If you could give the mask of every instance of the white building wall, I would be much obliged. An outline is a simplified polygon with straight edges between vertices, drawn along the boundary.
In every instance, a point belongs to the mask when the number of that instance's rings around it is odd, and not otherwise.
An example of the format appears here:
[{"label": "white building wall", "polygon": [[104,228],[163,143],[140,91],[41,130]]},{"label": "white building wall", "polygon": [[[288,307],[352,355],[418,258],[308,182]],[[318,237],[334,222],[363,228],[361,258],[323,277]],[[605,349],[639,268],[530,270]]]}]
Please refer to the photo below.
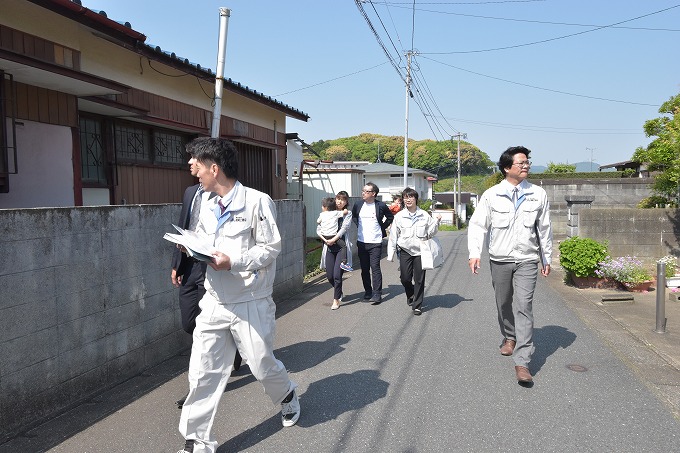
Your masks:
[{"label": "white building wall", "polygon": [[[18,174],[9,174],[10,193],[0,193],[0,208],[62,207],[74,205],[73,166],[72,153],[73,145],[71,129],[68,127],[51,125],[24,120],[17,123],[16,129],[17,145]],[[10,162],[10,170],[14,167]]]},{"label": "white building wall", "polygon": [[[334,197],[336,193],[342,190],[347,191],[352,196],[352,185],[353,180],[356,180],[359,175],[352,173],[338,173],[313,172],[309,173],[304,173],[303,186],[303,198],[306,211],[306,233],[307,237],[316,237],[316,221],[321,210],[321,202],[324,197]],[[359,194],[361,190],[361,186],[359,186]]]}]

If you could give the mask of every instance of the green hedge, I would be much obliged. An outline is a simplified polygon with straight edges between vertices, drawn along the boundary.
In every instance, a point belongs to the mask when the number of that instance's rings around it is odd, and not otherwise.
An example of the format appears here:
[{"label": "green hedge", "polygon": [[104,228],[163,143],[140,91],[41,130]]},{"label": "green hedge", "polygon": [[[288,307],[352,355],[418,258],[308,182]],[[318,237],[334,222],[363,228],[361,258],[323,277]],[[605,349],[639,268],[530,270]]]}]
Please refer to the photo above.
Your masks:
[{"label": "green hedge", "polygon": [[619,171],[612,172],[591,172],[569,173],[535,173],[529,175],[528,179],[532,180],[541,179],[618,179],[623,177],[623,172]]}]

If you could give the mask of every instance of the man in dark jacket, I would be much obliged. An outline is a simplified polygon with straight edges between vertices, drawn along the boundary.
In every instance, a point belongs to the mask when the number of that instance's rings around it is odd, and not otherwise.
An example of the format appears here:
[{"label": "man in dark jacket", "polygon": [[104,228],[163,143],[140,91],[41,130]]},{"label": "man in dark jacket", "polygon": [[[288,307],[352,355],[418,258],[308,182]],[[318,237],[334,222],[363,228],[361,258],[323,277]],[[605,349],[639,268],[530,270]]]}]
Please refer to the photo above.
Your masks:
[{"label": "man in dark jacket", "polygon": [[382,302],[382,276],[380,264],[382,249],[382,239],[387,236],[386,230],[393,221],[393,214],[384,202],[375,199],[380,190],[374,183],[368,182],[362,189],[362,201],[355,203],[352,209],[353,219],[357,226],[357,249],[361,267],[362,282],[365,290],[364,300],[370,300],[374,306]]}]

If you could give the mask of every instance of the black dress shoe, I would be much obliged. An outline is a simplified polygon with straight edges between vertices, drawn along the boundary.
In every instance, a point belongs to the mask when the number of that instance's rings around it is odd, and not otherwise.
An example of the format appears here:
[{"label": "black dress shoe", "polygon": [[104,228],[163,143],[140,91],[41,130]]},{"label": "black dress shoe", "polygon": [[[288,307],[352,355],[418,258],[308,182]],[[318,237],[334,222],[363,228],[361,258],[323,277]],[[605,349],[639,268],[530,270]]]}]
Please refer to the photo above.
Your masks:
[{"label": "black dress shoe", "polygon": [[412,295],[411,297],[407,297],[407,304],[408,306],[412,306],[414,298]]},{"label": "black dress shoe", "polygon": [[372,297],[372,292],[368,291],[366,291],[363,297],[364,300],[370,300]]},{"label": "black dress shoe", "polygon": [[372,297],[370,299],[371,304],[374,305],[379,305],[382,301],[381,296],[380,294],[376,294],[374,293]]},{"label": "black dress shoe", "polygon": [[417,316],[420,316],[422,312],[420,308],[417,308],[413,310],[413,314]]}]

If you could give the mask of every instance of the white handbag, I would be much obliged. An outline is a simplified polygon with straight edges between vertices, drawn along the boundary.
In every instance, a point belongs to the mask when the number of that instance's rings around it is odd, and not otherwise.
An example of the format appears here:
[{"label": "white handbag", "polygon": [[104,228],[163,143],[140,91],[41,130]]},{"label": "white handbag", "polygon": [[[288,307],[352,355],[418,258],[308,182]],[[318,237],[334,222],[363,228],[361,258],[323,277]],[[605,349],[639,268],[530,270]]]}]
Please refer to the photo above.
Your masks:
[{"label": "white handbag", "polygon": [[444,262],[443,251],[442,247],[439,241],[435,236],[429,240],[421,241],[421,265],[423,270],[430,270],[441,266]]}]

